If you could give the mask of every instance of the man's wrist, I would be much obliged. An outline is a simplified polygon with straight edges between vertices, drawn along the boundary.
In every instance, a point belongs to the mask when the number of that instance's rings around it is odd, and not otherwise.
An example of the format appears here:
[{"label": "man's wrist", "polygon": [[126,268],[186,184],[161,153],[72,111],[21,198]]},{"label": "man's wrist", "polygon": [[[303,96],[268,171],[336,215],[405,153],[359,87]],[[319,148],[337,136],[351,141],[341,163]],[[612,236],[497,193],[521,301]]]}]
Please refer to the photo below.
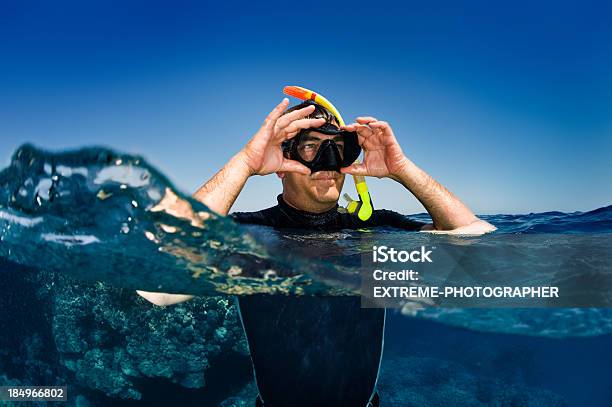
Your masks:
[{"label": "man's wrist", "polygon": [[403,183],[409,177],[410,173],[410,168],[413,164],[405,155],[402,161],[398,166],[398,169],[389,175],[389,179],[390,178],[398,182]]},{"label": "man's wrist", "polygon": [[240,150],[231,160],[235,166],[234,170],[235,170],[242,174],[247,178],[251,176],[256,175],[256,171],[248,164],[248,155],[244,150]]}]

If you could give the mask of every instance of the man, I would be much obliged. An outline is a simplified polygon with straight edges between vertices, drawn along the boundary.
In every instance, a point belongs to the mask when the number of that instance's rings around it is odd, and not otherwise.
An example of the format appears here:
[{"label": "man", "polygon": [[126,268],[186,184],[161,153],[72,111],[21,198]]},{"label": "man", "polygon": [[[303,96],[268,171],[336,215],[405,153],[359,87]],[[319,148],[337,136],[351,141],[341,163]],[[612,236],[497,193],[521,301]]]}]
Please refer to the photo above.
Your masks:
[{"label": "man", "polygon": [[[285,98],[268,116],[263,125],[243,149],[237,154],[210,180],[195,193],[194,197],[219,214],[227,214],[250,176],[276,173],[282,179],[283,193],[278,198],[278,205],[258,212],[232,214],[235,221],[284,228],[335,230],[382,226],[398,227],[407,230],[470,234],[480,234],[495,230],[493,226],[477,218],[462,202],[413,163],[405,156],[388,123],[369,117],[358,117],[356,122],[340,128],[332,113],[313,102],[306,102],[286,111],[289,101]],[[382,351],[382,334],[384,327],[384,309],[361,309],[359,299],[354,297],[297,298],[261,295],[239,298],[242,319],[248,339],[259,391],[258,405],[273,406],[355,406],[378,405],[378,397],[374,390]],[[395,212],[376,209],[368,220],[362,221],[354,215],[338,211],[338,202],[346,174],[389,178],[399,183],[416,197],[431,215],[432,224],[425,224],[411,220]],[[150,301],[159,305],[166,305],[182,301],[190,297],[156,293],[138,292]],[[351,164],[360,148],[364,151],[363,163]]]}]

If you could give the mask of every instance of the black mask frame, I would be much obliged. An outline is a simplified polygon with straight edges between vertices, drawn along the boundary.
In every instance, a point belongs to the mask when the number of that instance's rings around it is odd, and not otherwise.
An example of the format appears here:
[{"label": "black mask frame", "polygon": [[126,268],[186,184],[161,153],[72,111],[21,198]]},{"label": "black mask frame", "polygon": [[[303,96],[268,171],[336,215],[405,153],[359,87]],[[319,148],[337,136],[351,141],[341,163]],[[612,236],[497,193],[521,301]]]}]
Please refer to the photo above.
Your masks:
[{"label": "black mask frame", "polygon": [[[310,169],[312,174],[318,171],[335,171],[340,172],[340,169],[347,167],[354,163],[361,153],[361,148],[358,143],[358,138],[356,132],[350,132],[342,130],[330,123],[326,123],[318,128],[312,128],[303,130],[295,137],[287,141],[284,147],[284,151],[288,154],[290,159],[297,161]],[[305,136],[311,131],[315,131],[329,135],[341,135],[344,142],[344,147],[342,155],[337,144],[332,140],[326,140],[322,141],[314,158],[309,161],[303,159],[298,152],[298,147],[301,138]]]}]

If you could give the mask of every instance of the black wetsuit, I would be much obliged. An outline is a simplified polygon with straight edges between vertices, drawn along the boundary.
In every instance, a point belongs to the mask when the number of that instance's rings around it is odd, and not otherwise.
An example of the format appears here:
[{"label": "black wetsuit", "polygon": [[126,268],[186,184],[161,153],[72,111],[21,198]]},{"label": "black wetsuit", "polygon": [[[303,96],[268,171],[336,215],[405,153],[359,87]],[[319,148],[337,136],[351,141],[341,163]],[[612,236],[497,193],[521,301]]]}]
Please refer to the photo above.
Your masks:
[{"label": "black wetsuit", "polygon": [[[248,340],[260,397],[257,404],[267,407],[334,406],[365,407],[371,399],[373,405],[377,405],[378,395],[373,395],[382,351],[385,313],[383,309],[361,309],[359,297],[293,297],[261,295],[239,297],[241,316]],[[412,231],[418,230],[424,225],[395,212],[386,210],[375,210],[370,219],[364,223],[353,215],[338,212],[336,208],[321,214],[308,213],[291,207],[279,195],[278,205],[261,211],[248,213],[235,213],[231,215],[237,222],[271,226],[275,228],[297,228],[328,231],[380,226],[396,227]]]},{"label": "black wetsuit", "polygon": [[424,223],[412,220],[401,214],[388,210],[374,210],[370,218],[366,221],[362,221],[355,216],[347,213],[339,213],[336,207],[326,212],[317,214],[303,211],[290,207],[282,198],[282,194],[277,197],[278,205],[256,212],[236,212],[230,215],[235,221],[241,223],[256,224],[270,226],[276,228],[296,228],[331,231],[335,230],[387,226],[413,231],[420,230]]}]

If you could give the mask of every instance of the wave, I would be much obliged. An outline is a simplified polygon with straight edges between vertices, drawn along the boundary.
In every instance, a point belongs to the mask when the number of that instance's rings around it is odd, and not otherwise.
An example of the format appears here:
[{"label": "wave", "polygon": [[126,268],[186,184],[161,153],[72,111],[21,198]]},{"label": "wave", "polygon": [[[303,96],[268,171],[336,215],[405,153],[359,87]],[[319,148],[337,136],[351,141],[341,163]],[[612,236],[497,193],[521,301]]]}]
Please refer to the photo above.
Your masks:
[{"label": "wave", "polygon": [[[610,269],[609,235],[612,231],[612,205],[587,212],[548,212],[536,214],[481,216],[498,227],[498,232],[479,238],[443,237],[385,229],[329,233],[300,231],[277,231],[266,227],[238,225],[229,218],[214,213],[201,203],[178,191],[166,177],[140,157],[98,147],[61,152],[49,152],[24,144],[14,154],[9,166],[0,172],[0,259],[37,270],[54,272],[82,281],[101,282],[124,288],[201,295],[269,293],[299,295],[353,295],[359,292],[362,257],[375,244],[424,244],[432,238],[441,246],[465,248],[488,257],[484,263],[503,272],[512,272],[517,258],[521,258],[522,282],[541,282],[556,278],[570,285],[604,266]],[[529,318],[528,313],[497,309],[480,312],[460,309],[430,308],[411,313],[421,317],[480,330],[554,336],[573,335],[595,335],[612,332],[611,315],[603,310],[551,310],[547,315],[566,316],[564,325],[551,325],[552,318]],[[585,248],[592,255],[588,262],[573,257]],[[559,267],[569,268],[570,272],[556,273]],[[529,235],[521,240],[508,240],[519,235]],[[425,220],[428,215],[420,214],[412,217]],[[610,278],[608,272],[597,281]]]}]

